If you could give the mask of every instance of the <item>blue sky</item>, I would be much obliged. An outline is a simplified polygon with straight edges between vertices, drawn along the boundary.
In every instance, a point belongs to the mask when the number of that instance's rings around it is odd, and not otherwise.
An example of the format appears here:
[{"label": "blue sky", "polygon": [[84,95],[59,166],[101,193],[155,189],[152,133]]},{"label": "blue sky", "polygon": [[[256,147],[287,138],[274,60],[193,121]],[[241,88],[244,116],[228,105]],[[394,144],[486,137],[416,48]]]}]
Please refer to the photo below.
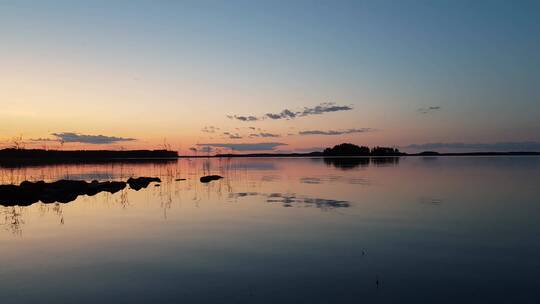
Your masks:
[{"label": "blue sky", "polygon": [[[540,1],[157,1],[0,1],[0,66],[0,99],[5,106],[0,115],[5,124],[0,126],[0,137],[5,140],[20,134],[27,138],[47,138],[53,133],[69,132],[139,139],[129,145],[152,146],[165,139],[185,149],[198,143],[257,143],[265,140],[248,136],[245,123],[228,119],[227,115],[263,115],[289,109],[297,111],[329,102],[350,106],[354,110],[276,122],[267,120],[251,125],[266,133],[279,134],[290,149],[302,149],[348,141],[368,145],[382,144],[404,146],[427,143],[480,143],[540,141],[540,94],[537,83],[540,78]],[[336,131],[334,136],[300,136],[304,131]],[[219,136],[200,131],[207,125],[221,129]],[[365,128],[375,131],[343,134],[343,130]],[[239,133],[234,140],[223,133]]]}]

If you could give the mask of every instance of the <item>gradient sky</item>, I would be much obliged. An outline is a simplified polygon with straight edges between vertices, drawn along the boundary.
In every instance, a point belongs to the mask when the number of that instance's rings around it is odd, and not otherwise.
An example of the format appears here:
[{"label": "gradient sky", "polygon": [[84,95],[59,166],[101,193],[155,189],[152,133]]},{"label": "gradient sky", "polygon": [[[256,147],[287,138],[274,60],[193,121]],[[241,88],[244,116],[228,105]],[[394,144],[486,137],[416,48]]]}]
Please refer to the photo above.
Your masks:
[{"label": "gradient sky", "polygon": [[[13,137],[22,136],[26,146],[60,147],[59,138],[64,140],[63,148],[159,148],[164,142],[186,154],[194,147],[200,150],[208,143],[221,144],[222,150],[233,144],[245,151],[255,143],[281,151],[303,151],[349,141],[357,144],[398,146],[410,150],[434,147],[440,150],[501,148],[524,149],[520,145],[540,148],[540,1],[155,1],[0,1],[0,146],[9,146]],[[246,122],[226,117],[235,115],[262,117],[267,113],[279,113],[284,109],[301,112],[325,103],[353,108],[287,119],[264,119]]]}]

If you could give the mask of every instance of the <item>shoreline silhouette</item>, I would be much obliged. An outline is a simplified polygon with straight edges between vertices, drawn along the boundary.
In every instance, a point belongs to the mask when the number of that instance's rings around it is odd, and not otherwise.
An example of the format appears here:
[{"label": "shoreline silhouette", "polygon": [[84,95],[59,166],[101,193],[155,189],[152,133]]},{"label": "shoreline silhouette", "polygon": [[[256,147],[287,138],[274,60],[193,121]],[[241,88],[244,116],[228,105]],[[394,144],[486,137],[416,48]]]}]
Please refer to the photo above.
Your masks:
[{"label": "shoreline silhouette", "polygon": [[179,155],[177,151],[165,150],[126,150],[122,151],[112,150],[59,150],[25,149],[9,148],[0,150],[0,167],[6,167],[66,163],[90,163],[113,162],[160,162],[173,161],[180,158],[232,158],[243,157],[247,158],[268,157],[307,157],[330,158],[354,158],[377,157],[392,157],[415,156],[426,157],[449,156],[540,156],[540,152],[532,151],[522,151],[500,152],[489,151],[481,152],[445,152],[427,151],[416,153],[401,152],[397,148],[381,147],[377,146],[372,148],[347,143],[343,143],[321,151],[302,153],[232,153],[209,155]]}]

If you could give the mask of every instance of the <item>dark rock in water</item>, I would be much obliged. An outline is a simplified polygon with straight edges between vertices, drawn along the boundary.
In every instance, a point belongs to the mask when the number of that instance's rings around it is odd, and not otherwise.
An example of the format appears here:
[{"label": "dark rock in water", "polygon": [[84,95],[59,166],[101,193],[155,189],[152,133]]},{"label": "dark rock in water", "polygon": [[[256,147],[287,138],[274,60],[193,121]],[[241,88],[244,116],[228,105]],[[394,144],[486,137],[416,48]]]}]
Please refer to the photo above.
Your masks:
[{"label": "dark rock in water", "polygon": [[217,175],[207,175],[209,176],[204,176],[200,178],[200,182],[205,183],[207,183],[211,181],[222,179],[224,177]]},{"label": "dark rock in water", "polygon": [[126,187],[126,182],[112,181],[103,182],[93,181],[90,184],[84,181],[60,180],[55,182],[49,183],[42,181],[34,182],[24,181],[19,186],[13,185],[0,185],[0,205],[9,206],[13,206],[18,205],[23,206],[27,206],[40,201],[44,203],[55,203],[53,202],[67,203],[73,201],[80,195],[87,195],[91,196],[103,191],[113,193],[120,191]]},{"label": "dark rock in water", "polygon": [[53,202],[67,203],[73,201],[80,195],[87,195],[92,196],[102,192],[115,193],[125,188],[129,184],[132,189],[139,190],[146,187],[152,182],[161,182],[160,178],[146,177],[141,177],[137,178],[130,178],[127,182],[121,181],[110,181],[100,182],[96,180],[89,183],[85,181],[69,180],[60,180],[50,183],[42,181],[35,182],[23,181],[19,186],[15,185],[0,185],[0,206],[28,206],[39,201],[46,203],[55,203]]},{"label": "dark rock in water", "polygon": [[155,187],[160,187],[160,184],[156,184]]},{"label": "dark rock in water", "polygon": [[185,178],[179,178],[174,181],[184,181],[187,179]]},{"label": "dark rock in water", "polygon": [[126,182],[114,181],[101,182],[93,181],[93,182],[89,184],[89,190],[97,190],[98,192],[103,191],[111,193],[115,193],[125,188],[127,184]]},{"label": "dark rock in water", "polygon": [[143,188],[146,188],[152,182],[161,182],[160,178],[152,177],[141,177],[137,178],[130,178],[127,180],[127,184],[129,184],[130,188],[135,190],[137,191]]}]

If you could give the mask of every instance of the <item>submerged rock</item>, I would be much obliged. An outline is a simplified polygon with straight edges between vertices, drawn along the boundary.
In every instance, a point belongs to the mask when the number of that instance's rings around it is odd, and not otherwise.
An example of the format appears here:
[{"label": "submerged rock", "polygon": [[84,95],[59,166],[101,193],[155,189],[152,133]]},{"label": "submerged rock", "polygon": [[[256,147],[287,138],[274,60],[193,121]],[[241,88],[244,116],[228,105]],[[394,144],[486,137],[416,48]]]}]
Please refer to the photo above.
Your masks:
[{"label": "submerged rock", "polygon": [[204,176],[200,178],[200,182],[205,183],[207,183],[211,181],[222,179],[224,177],[217,175],[207,175],[209,176]]},{"label": "submerged rock", "polygon": [[161,182],[161,179],[156,177],[141,177],[137,178],[130,178],[127,180],[127,184],[129,184],[130,188],[135,190],[137,191],[143,188],[146,188],[152,182]]},{"label": "submerged rock", "polygon": [[126,182],[115,181],[111,182],[104,182],[92,181],[90,184],[85,181],[67,180],[60,180],[51,183],[47,183],[43,181],[34,182],[26,181],[22,182],[19,186],[13,185],[0,185],[0,204],[7,206],[15,206],[13,205],[27,206],[40,201],[44,203],[55,203],[53,202],[67,203],[73,201],[80,195],[87,195],[91,196],[101,192],[105,192],[114,193],[126,188]]}]

